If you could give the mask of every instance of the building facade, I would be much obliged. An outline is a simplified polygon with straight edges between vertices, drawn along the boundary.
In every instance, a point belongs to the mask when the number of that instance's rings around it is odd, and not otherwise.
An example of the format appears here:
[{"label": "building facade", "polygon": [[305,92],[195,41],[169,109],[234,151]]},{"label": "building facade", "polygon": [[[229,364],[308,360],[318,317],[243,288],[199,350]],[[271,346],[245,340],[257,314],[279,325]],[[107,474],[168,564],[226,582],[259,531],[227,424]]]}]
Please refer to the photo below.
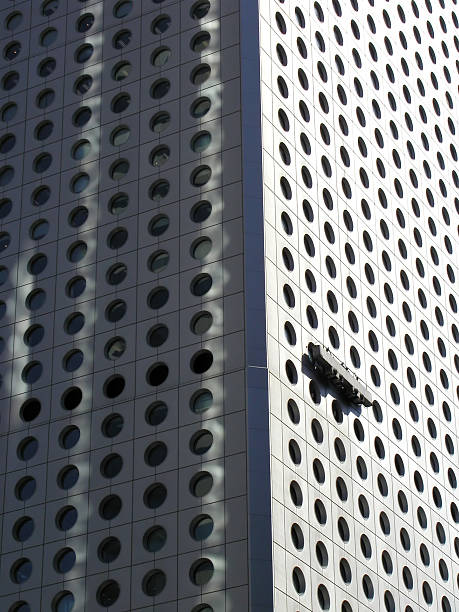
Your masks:
[{"label": "building facade", "polygon": [[459,15],[456,0],[420,0],[398,4],[381,0],[43,0],[4,0],[1,7],[0,115],[0,610],[74,612],[149,610],[164,612],[438,610],[459,610],[459,585],[457,387],[459,378],[457,292],[459,181],[457,166]]}]

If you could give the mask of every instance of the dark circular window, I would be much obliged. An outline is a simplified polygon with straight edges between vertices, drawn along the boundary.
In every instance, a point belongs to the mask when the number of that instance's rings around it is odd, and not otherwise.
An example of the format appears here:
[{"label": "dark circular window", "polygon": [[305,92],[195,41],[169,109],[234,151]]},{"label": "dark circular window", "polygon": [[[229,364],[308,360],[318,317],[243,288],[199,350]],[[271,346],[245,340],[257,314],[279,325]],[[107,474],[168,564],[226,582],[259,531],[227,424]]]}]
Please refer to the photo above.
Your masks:
[{"label": "dark circular window", "polygon": [[195,85],[199,86],[209,79],[211,72],[211,67],[207,64],[201,64],[192,70],[190,76],[191,82]]},{"label": "dark circular window", "polygon": [[199,351],[193,355],[190,361],[190,367],[193,372],[200,375],[208,371],[212,365],[213,361],[213,357],[212,353],[208,350],[204,349]]},{"label": "dark circular window", "polygon": [[162,483],[156,483],[147,488],[144,494],[143,499],[145,506],[151,509],[155,509],[159,507],[163,504],[166,499],[167,495],[167,489]]},{"label": "dark circular window", "polygon": [[162,592],[165,587],[166,583],[166,574],[162,570],[156,569],[147,573],[142,582],[142,589],[147,596],[153,597],[158,595]]},{"label": "dark circular window", "polygon": [[91,118],[92,112],[89,107],[81,107],[73,114],[72,121],[73,125],[78,126],[76,127],[81,127],[87,124]]},{"label": "dark circular window", "polygon": [[34,522],[32,518],[25,516],[27,517],[22,517],[16,521],[13,527],[13,537],[19,542],[24,542],[29,539],[32,535],[34,531],[35,527]]},{"label": "dark circular window", "polygon": [[129,30],[125,29],[120,31],[115,34],[112,40],[112,44],[115,49],[121,50],[128,46],[132,38],[132,34]]},{"label": "dark circular window", "polygon": [[120,472],[122,468],[123,464],[122,458],[119,454],[115,453],[111,453],[102,460],[100,467],[100,471],[102,475],[106,478],[113,478],[117,476]]},{"label": "dark circular window", "polygon": [[211,289],[212,285],[212,277],[208,274],[200,274],[193,279],[190,286],[191,293],[196,296],[200,297],[204,295]]},{"label": "dark circular window", "polygon": [[121,500],[119,496],[114,494],[106,497],[102,500],[99,506],[99,513],[101,517],[106,520],[113,520],[120,513],[122,506]]},{"label": "dark circular window", "polygon": [[158,386],[164,383],[168,377],[169,373],[169,369],[167,365],[161,362],[153,365],[148,371],[146,377],[149,384],[153,386]]},{"label": "dark circular window", "polygon": [[168,451],[167,447],[164,443],[159,441],[152,444],[146,449],[144,456],[145,463],[151,467],[156,467],[162,463],[163,463],[167,456]]},{"label": "dark circular window", "polygon": [[214,571],[214,567],[212,562],[208,559],[200,559],[192,564],[189,575],[191,580],[195,585],[200,586],[204,585],[210,581],[213,575]]},{"label": "dark circular window", "polygon": [[68,450],[74,447],[78,442],[80,438],[80,429],[74,425],[70,425],[72,426],[65,427],[61,433],[59,437],[59,443],[62,448]]},{"label": "dark circular window", "polygon": [[29,559],[25,558],[21,558],[12,565],[10,572],[10,576],[12,581],[16,584],[21,584],[27,581],[30,577],[32,573],[32,563]]},{"label": "dark circular window", "polygon": [[120,586],[116,581],[112,580],[106,580],[99,588],[96,597],[99,604],[104,607],[108,607],[112,605],[116,602],[119,597],[120,593]]},{"label": "dark circular window", "polygon": [[89,13],[87,13],[83,15],[77,20],[76,29],[81,33],[87,32],[93,25],[95,19],[93,14]]},{"label": "dark circular window", "polygon": [[151,87],[150,92],[151,97],[157,100],[162,98],[167,95],[170,89],[171,85],[170,81],[166,78],[162,78],[155,81]]},{"label": "dark circular window", "polygon": [[40,361],[32,361],[23,368],[22,373],[22,380],[29,384],[33,384],[38,381],[41,376],[43,371],[43,367]]},{"label": "dark circular window", "polygon": [[190,492],[196,497],[202,497],[209,493],[212,488],[213,484],[213,478],[211,474],[207,471],[199,472],[193,476],[190,482]]},{"label": "dark circular window", "polygon": [[209,98],[205,97],[201,97],[196,100],[191,104],[190,111],[191,115],[195,118],[200,118],[207,114],[211,106],[211,102]]},{"label": "dark circular window", "polygon": [[207,15],[210,9],[211,3],[210,5],[210,0],[199,0],[192,5],[190,12],[192,19],[197,20],[201,19]]},{"label": "dark circular window", "polygon": [[115,374],[107,379],[104,385],[104,393],[108,398],[113,399],[119,396],[123,391],[125,387],[125,379],[120,375]]},{"label": "dark circular window", "polygon": [[169,27],[171,22],[171,18],[167,15],[161,15],[154,19],[151,25],[151,30],[153,34],[160,35],[165,33]]},{"label": "dark circular window", "polygon": [[127,275],[127,266],[122,263],[116,263],[111,266],[108,270],[106,275],[107,281],[110,285],[117,285],[123,282]]},{"label": "dark circular window", "polygon": [[24,461],[28,461],[33,458],[36,453],[38,449],[38,442],[36,438],[29,436],[20,442],[17,448],[17,455],[20,460]]},{"label": "dark circular window", "polygon": [[67,490],[73,487],[77,482],[79,478],[79,471],[77,467],[73,465],[71,465],[62,469],[59,473],[57,479],[58,484],[60,488]]},{"label": "dark circular window", "polygon": [[54,567],[57,572],[63,574],[69,572],[73,567],[76,561],[76,555],[74,550],[70,548],[64,548],[55,555],[54,562]]},{"label": "dark circular window", "polygon": [[163,527],[159,526],[154,526],[148,530],[145,534],[143,538],[143,545],[146,550],[153,553],[157,552],[163,548],[166,542],[167,538],[167,532]]},{"label": "dark circular window", "polygon": [[22,501],[26,501],[32,497],[35,492],[36,488],[36,482],[34,478],[29,476],[26,476],[20,480],[17,484],[15,488],[15,494],[17,499]]},{"label": "dark circular window", "polygon": [[102,423],[101,428],[102,432],[105,437],[112,438],[116,437],[122,431],[124,424],[124,420],[123,416],[117,413],[115,413],[106,417]]},{"label": "dark circular window", "polygon": [[112,536],[105,539],[99,544],[97,552],[98,558],[104,563],[111,563],[117,559],[121,551],[121,544],[118,538]]},{"label": "dark circular window", "polygon": [[162,423],[166,419],[168,411],[168,407],[164,402],[158,401],[153,403],[149,405],[145,412],[145,420],[149,425],[156,426]]}]

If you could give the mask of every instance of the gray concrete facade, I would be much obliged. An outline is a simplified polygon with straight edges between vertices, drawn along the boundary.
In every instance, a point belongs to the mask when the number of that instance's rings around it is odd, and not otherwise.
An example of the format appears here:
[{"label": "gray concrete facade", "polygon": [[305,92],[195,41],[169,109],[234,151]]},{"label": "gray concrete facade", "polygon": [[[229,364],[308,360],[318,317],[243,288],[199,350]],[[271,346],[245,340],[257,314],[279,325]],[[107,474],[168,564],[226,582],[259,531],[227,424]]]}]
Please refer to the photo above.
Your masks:
[{"label": "gray concrete facade", "polygon": [[[2,0],[0,7],[0,606],[1,612],[80,612],[150,610],[161,612],[451,611],[459,609],[458,392],[459,367],[457,306],[459,183],[457,166],[459,15],[457,0],[420,0],[402,3],[372,0]],[[314,345],[370,395],[371,406],[350,403],[336,380],[322,376],[312,360]]]}]

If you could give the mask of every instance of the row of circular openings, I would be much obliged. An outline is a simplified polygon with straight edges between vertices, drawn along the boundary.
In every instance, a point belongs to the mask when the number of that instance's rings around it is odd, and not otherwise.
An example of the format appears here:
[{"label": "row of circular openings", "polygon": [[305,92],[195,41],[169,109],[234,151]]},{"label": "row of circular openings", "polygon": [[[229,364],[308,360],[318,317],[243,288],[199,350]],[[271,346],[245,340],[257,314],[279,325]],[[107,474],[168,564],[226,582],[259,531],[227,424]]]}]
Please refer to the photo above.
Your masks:
[{"label": "row of circular openings", "polygon": [[[151,54],[150,60],[152,65],[156,67],[163,67],[167,63],[173,53],[169,47],[164,45],[154,50]],[[194,35],[190,42],[190,46],[191,50],[197,53],[203,52],[210,44],[211,36],[209,32],[201,31]],[[116,81],[121,81],[129,76],[132,66],[130,62],[126,60],[122,60],[115,65],[111,71],[111,78]],[[91,58],[94,52],[94,46],[89,43],[84,43],[75,50],[74,55],[75,62],[82,64],[88,62]],[[21,50],[21,43],[18,41],[11,41],[4,47],[3,54],[5,59],[11,61],[17,58]],[[47,47],[51,46],[57,38],[59,32],[54,28],[47,28],[40,36],[40,44]],[[124,30],[116,34],[114,41],[114,47],[123,44],[123,47],[129,43],[131,34],[128,30]]]},{"label": "row of circular openings", "polygon": [[[191,521],[189,527],[190,536],[196,541],[201,542],[209,537],[213,533],[214,527],[214,521],[210,515],[206,514],[200,514]],[[143,536],[142,541],[145,550],[152,553],[156,553],[163,549],[167,540],[167,533],[164,527],[160,525],[156,525],[148,529]],[[110,563],[117,559],[121,551],[121,543],[119,539],[113,536],[109,536],[100,543],[97,549],[97,555],[100,561],[104,563]],[[34,532],[35,528],[35,523],[32,517],[24,516],[15,521],[12,532],[15,540],[22,543],[30,539]],[[57,528],[61,531],[68,531],[75,525],[78,519],[78,510],[73,506],[68,505],[62,508],[56,513],[55,522]],[[60,553],[57,553],[56,558],[60,558]],[[57,569],[56,569],[60,573],[64,573]]]},{"label": "row of circular openings", "polygon": [[[293,224],[289,215],[285,210],[281,214],[281,222],[283,230],[288,236],[292,235],[294,231]],[[343,220],[348,232],[352,233],[354,230],[354,222],[351,214],[346,208],[343,212]],[[311,223],[314,219],[314,214],[310,203],[306,199],[303,202],[303,211],[307,221]],[[374,248],[373,242],[371,237],[367,230],[362,230],[363,243],[368,252],[372,252]],[[322,193],[325,206],[330,210],[333,210],[334,206],[332,197],[328,189],[324,188]],[[385,219],[381,217],[379,225],[382,236],[386,240],[390,240],[390,231]],[[415,226],[413,230],[413,235],[418,247],[423,247],[423,239],[419,228]],[[408,250],[404,241],[400,238],[398,242],[399,251],[403,259],[408,259]],[[432,245],[430,249],[430,253],[432,260],[435,265],[439,265],[440,261],[436,248]],[[451,256],[453,253],[453,247],[449,236],[445,234],[444,239],[446,250]],[[436,225],[433,219],[429,215],[428,222],[429,228],[433,236],[437,235]],[[397,217],[402,228],[405,229],[405,222],[403,214],[400,209],[397,209]],[[324,230],[329,237],[329,241],[333,241],[333,231],[328,228],[331,226],[324,223]],[[448,273],[450,281],[454,283],[454,274]],[[348,260],[353,258],[348,257]]]},{"label": "row of circular openings", "polygon": [[[214,485],[214,478],[210,472],[203,470],[193,475],[189,483],[189,491],[194,497],[201,498],[209,494]],[[156,509],[163,505],[168,495],[166,486],[159,481],[147,487],[143,496],[143,504],[150,509]],[[99,516],[106,520],[112,520],[121,512],[122,504],[121,498],[115,494],[109,494],[99,504]],[[60,489],[68,491],[78,483],[80,473],[76,465],[68,465],[61,469],[56,480]],[[37,483],[33,476],[25,476],[18,481],[15,487],[15,496],[19,501],[26,502],[35,494]],[[115,454],[105,458],[112,463],[113,470],[108,473],[117,475],[116,469],[121,467],[120,456]],[[61,520],[57,523],[60,529]],[[71,518],[67,515],[65,521]],[[114,478],[110,474],[107,478]],[[62,513],[57,516],[63,518]]]},{"label": "row of circular openings", "polygon": [[[202,415],[214,406],[214,400],[212,392],[207,389],[200,389],[191,396],[189,403],[189,407],[192,413],[196,415]],[[149,425],[156,427],[164,422],[168,415],[169,410],[167,404],[163,401],[158,400],[151,403],[145,410],[145,422]],[[42,406],[41,401],[36,398],[29,398],[22,405],[20,409],[20,417],[24,423],[30,423],[37,419],[41,412]],[[61,395],[61,405],[64,410],[69,411],[73,411],[80,405],[84,395],[79,387],[70,387]],[[104,435],[112,438],[117,436],[120,432],[124,422],[121,416],[116,413],[114,415],[110,415],[103,421],[102,428]],[[111,376],[105,383],[108,384],[114,380],[115,384],[112,390],[117,391],[124,389],[123,382]],[[65,430],[70,436],[70,440],[77,436],[76,429]]]},{"label": "row of circular openings", "polygon": [[[191,318],[190,325],[190,330],[196,335],[201,336],[211,329],[213,322],[213,317],[211,313],[207,311],[200,311]],[[114,361],[120,358],[125,352],[128,344],[123,336],[115,336],[106,342],[104,350],[104,354],[106,358]],[[151,327],[146,334],[146,341],[148,345],[154,348],[158,348],[166,342],[169,336],[169,330],[166,325],[159,323]],[[35,347],[43,340],[45,333],[44,327],[41,324],[35,323],[24,332],[23,339],[25,345],[31,347]],[[65,332],[71,335],[75,335],[83,329],[85,322],[85,317],[83,313],[79,312],[74,312],[65,319],[64,326]],[[66,356],[63,360],[63,365],[67,370],[68,361]],[[3,347],[2,340],[0,336],[0,351]],[[73,354],[74,348],[69,354]]]},{"label": "row of circular openings", "polygon": [[[207,237],[200,237],[193,241],[190,247],[190,254],[192,258],[198,261],[202,261],[208,256],[212,249],[212,240]],[[165,270],[169,262],[170,258],[169,252],[163,249],[155,251],[149,258],[148,263],[148,269],[155,273],[159,273]],[[46,268],[48,263],[48,256],[44,253],[39,253],[32,256],[27,265],[27,271],[32,275],[36,276],[42,274]],[[109,284],[114,285],[118,284],[126,278],[127,272],[127,266],[122,263],[116,263],[108,268],[106,275],[106,279]],[[70,245],[67,251],[67,259],[73,263],[78,263],[83,259],[87,252],[87,244],[83,241],[76,241]],[[118,249],[124,245],[128,237],[128,231],[124,228],[117,228],[108,235],[109,248]],[[2,278],[3,283],[7,280]]]},{"label": "row of circular openings", "polygon": [[[211,367],[214,361],[213,353],[207,349],[202,349],[193,354],[189,363],[190,369],[194,374],[201,375],[205,374]],[[148,384],[154,387],[162,385],[169,378],[169,366],[163,362],[158,362],[151,366],[146,373],[146,380]],[[42,362],[37,360],[33,360],[25,365],[21,373],[21,378],[23,382],[29,385],[35,385],[40,379],[44,370]],[[62,360],[62,365],[65,371],[70,372],[75,372],[82,364],[84,360],[84,352],[79,349],[72,349],[65,354]],[[120,375],[115,375],[104,384],[104,393],[108,398],[113,399],[121,394],[125,386],[125,379]]]},{"label": "row of circular openings", "polygon": [[[211,68],[207,63],[203,63],[190,70],[190,79],[191,83],[197,86],[203,85],[209,78],[211,74]],[[171,83],[168,78],[163,77],[154,81],[150,89],[150,96],[155,100],[161,99],[167,95],[171,87]],[[94,79],[90,74],[78,76],[73,85],[72,89],[75,94],[83,96],[87,94],[93,85]],[[37,73],[40,77],[47,78],[53,73],[57,65],[56,61],[53,57],[49,57],[42,60],[39,64],[37,69]],[[18,84],[20,76],[18,72],[14,71],[10,71],[3,76],[1,80],[1,84],[4,91],[11,91]],[[124,98],[119,95],[111,102],[111,110],[116,113],[123,112],[129,104],[131,97],[127,94],[123,94]],[[130,63],[124,61],[117,66],[116,75],[116,80],[123,80],[128,76],[130,68]]]},{"label": "row of circular openings", "polygon": [[[207,558],[200,558],[191,565],[189,572],[189,578],[194,585],[201,586],[207,584],[211,579],[214,573],[214,566],[211,560]],[[159,595],[166,586],[166,575],[160,568],[148,571],[142,581],[142,590],[146,595],[151,597]],[[116,581],[111,579],[102,583],[97,592],[96,597],[99,604],[104,607],[109,607],[117,601],[121,590],[120,586]],[[27,557],[23,557],[14,562],[10,570],[10,579],[16,584],[23,584],[32,576],[33,567],[32,562]],[[55,571],[62,574],[68,573],[73,567],[76,561],[75,551],[67,546],[56,553],[53,563]],[[70,592],[66,592],[65,596],[59,595],[54,610],[69,610],[73,609],[74,597]],[[106,540],[105,545],[111,557],[115,551],[116,538]],[[60,605],[64,600],[66,608]],[[14,611],[21,610],[16,607]]]},{"label": "row of circular openings", "polygon": [[[203,164],[192,170],[189,179],[192,186],[200,188],[207,184],[210,180],[212,175],[212,170],[210,166]],[[152,184],[149,190],[150,199],[157,201],[166,197],[169,192],[170,184],[166,179],[159,179]],[[88,186],[90,182],[90,176],[85,172],[79,172],[72,177],[69,182],[69,186],[72,193],[79,194],[83,192]],[[0,187],[5,187],[14,179],[15,171],[12,166],[7,165],[0,168]],[[45,186],[41,186],[32,194],[32,200],[37,206],[39,202],[43,203],[49,199],[50,195],[50,189]],[[130,164],[125,160],[120,160],[115,163],[120,165],[113,169],[114,180],[119,180],[123,178]],[[42,153],[36,160],[40,167],[40,172],[44,172],[50,165],[52,161],[52,156],[47,153]]]},{"label": "row of circular openings", "polygon": [[[211,431],[202,429],[192,435],[189,445],[190,451],[197,455],[203,455],[212,447],[214,439]],[[101,424],[101,431],[104,436],[111,439],[118,436],[124,428],[124,417],[118,413],[114,413],[107,416]],[[21,461],[28,462],[38,453],[39,444],[36,437],[29,435],[18,443],[16,451],[17,456]],[[145,463],[151,467],[156,467],[164,461],[168,453],[166,445],[162,442],[155,442],[148,447],[144,455]],[[70,450],[76,446],[80,440],[81,433],[79,427],[75,425],[68,425],[61,431],[58,441],[60,447],[65,450]],[[145,419],[148,424],[158,423],[158,419],[165,420],[167,413],[167,406],[162,403],[155,402],[146,409]],[[115,463],[109,467],[109,459],[105,458],[100,467],[101,474],[106,477],[111,478],[122,469],[122,459],[117,454]],[[115,454],[110,455],[110,459],[115,458]],[[119,469],[115,472],[114,465]]]},{"label": "row of circular openings", "polygon": [[[190,106],[190,113],[193,118],[199,119],[206,115],[211,106],[211,100],[204,96],[193,101]],[[156,133],[162,132],[170,125],[171,119],[170,114],[166,111],[162,110],[154,115],[150,123],[150,128]],[[92,117],[92,109],[86,106],[77,109],[72,116],[72,123],[77,127],[82,127],[88,123]],[[37,95],[36,102],[37,106],[43,110],[50,106],[55,101],[55,93],[53,89],[48,88],[43,90]],[[11,122],[16,115],[18,108],[16,102],[9,101],[0,108],[0,119],[4,122]],[[127,109],[131,100],[131,96],[125,92],[115,97],[112,103],[112,108],[113,112],[120,113]],[[41,122],[34,133],[37,139],[39,135],[39,127],[44,128],[46,137],[51,134],[49,122]],[[111,137],[111,141],[114,145],[114,136],[117,132],[113,131]],[[124,144],[125,141],[119,144]]]},{"label": "row of circular openings", "polygon": [[[201,273],[194,277],[190,284],[190,290],[192,294],[197,297],[202,297],[209,292],[213,283],[212,277],[206,273]],[[165,306],[169,299],[170,295],[168,288],[163,286],[158,286],[150,291],[147,298],[147,303],[150,308],[158,310]],[[125,315],[127,311],[127,303],[123,300],[119,298],[108,304],[105,310],[105,316],[108,321],[112,323],[119,322]],[[31,291],[26,300],[26,305],[29,310],[34,312],[42,308],[46,301],[46,292],[42,289],[38,288]],[[86,287],[86,281],[84,277],[80,276],[75,276],[66,284],[66,293],[68,297],[74,299],[82,295]],[[3,317],[6,311],[6,303],[0,300],[0,318]]]},{"label": "row of circular openings", "polygon": [[[200,456],[206,453],[212,447],[214,440],[213,433],[206,429],[201,429],[193,434],[189,443],[190,452]],[[157,441],[150,444],[144,452],[144,462],[150,467],[158,467],[166,460],[168,453],[167,445],[161,441]],[[104,477],[110,479],[114,478],[121,472],[123,465],[123,457],[117,453],[110,453],[100,463],[100,474]],[[38,451],[39,447],[38,440],[33,436],[28,436],[17,444],[16,454],[19,460],[26,462],[31,461]],[[76,426],[66,426],[59,436],[59,443],[62,448],[69,450],[77,444],[80,438],[80,429]],[[122,417],[118,414],[116,419],[113,417],[102,424],[101,428],[103,432],[118,435],[122,428]],[[63,485],[72,480],[68,474],[68,468],[63,468],[58,477],[58,482],[61,488],[70,488]],[[77,467],[73,472],[78,473]]]},{"label": "row of circular openings", "polygon": [[[205,17],[208,13],[211,7],[210,0],[199,0],[190,7],[190,17],[194,20],[199,20]],[[112,10],[113,16],[120,19],[127,17],[131,11],[134,5],[133,0],[121,0],[115,4]],[[19,28],[23,20],[23,14],[19,11],[14,11],[5,18],[4,25],[7,30],[13,31]],[[42,16],[49,18],[59,9],[59,0],[47,0],[41,4],[40,12]],[[79,18],[76,23],[76,29],[80,32],[86,32],[91,28],[94,22],[94,16],[90,13],[86,13]],[[162,20],[167,19],[167,26],[160,26],[160,31],[155,33],[164,33],[170,22],[170,18],[166,15],[160,15],[152,24],[152,32],[156,29],[155,21],[160,24]],[[154,3],[159,4],[161,0],[154,0]]]}]

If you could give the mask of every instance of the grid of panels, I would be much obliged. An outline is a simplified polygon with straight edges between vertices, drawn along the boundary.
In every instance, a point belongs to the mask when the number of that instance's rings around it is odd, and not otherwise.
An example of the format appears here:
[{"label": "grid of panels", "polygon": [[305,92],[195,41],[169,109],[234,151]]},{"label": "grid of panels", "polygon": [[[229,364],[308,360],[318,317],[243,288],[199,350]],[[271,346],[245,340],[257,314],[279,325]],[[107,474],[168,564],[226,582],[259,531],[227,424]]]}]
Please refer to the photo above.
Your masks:
[{"label": "grid of panels", "polygon": [[[459,26],[456,2],[434,1],[399,3],[352,0],[304,2],[276,1],[260,5],[266,255],[267,309],[270,382],[275,608],[281,610],[456,610],[459,605],[459,582],[457,413],[459,372],[457,312],[457,186],[457,61]],[[376,401],[373,408],[350,409],[308,370],[308,343],[323,343],[369,387]]]},{"label": "grid of panels", "polygon": [[243,316],[239,22],[238,1],[108,0],[47,0],[3,3],[0,15],[2,54],[0,61],[0,395],[1,608],[10,612],[153,609],[200,611],[244,609],[247,599],[245,468],[245,420]]}]

